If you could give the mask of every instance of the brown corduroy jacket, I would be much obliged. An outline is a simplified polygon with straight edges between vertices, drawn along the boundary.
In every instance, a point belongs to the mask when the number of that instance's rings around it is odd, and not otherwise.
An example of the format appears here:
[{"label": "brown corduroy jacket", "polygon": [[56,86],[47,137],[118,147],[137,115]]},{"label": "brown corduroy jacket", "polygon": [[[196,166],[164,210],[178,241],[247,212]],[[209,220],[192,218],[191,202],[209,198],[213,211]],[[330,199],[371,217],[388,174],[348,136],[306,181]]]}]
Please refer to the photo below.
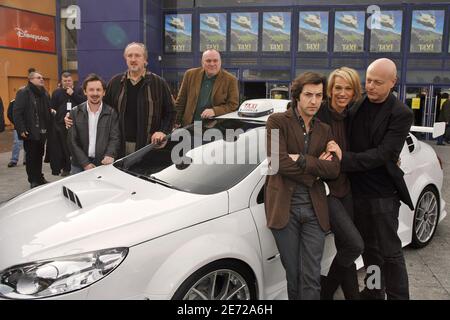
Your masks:
[{"label": "brown corduroy jacket", "polygon": [[[265,205],[267,221],[267,227],[275,229],[283,229],[289,221],[291,199],[297,183],[305,184],[309,189],[312,205],[321,228],[327,232],[330,228],[325,187],[321,179],[335,179],[340,173],[340,164],[336,155],[332,161],[318,160],[320,155],[326,148],[327,143],[333,139],[330,126],[316,119],[312,130],[308,152],[305,156],[307,165],[303,169],[287,155],[304,153],[304,133],[291,107],[288,111],[271,115],[266,123],[267,133],[267,153],[273,167],[275,157],[279,158],[279,167],[277,173],[267,176],[265,187]],[[279,143],[278,153],[272,145],[271,137],[275,134],[274,129],[278,129]]]},{"label": "brown corduroy jacket", "polygon": [[[177,112],[177,118],[176,123],[185,126],[192,123],[196,108],[200,91],[204,73],[204,69],[200,67],[187,70],[185,74],[175,103],[175,107]],[[221,69],[216,78],[211,94],[212,106],[216,116],[218,116],[235,111],[238,107],[239,99],[238,81],[232,74],[223,69]]]}]

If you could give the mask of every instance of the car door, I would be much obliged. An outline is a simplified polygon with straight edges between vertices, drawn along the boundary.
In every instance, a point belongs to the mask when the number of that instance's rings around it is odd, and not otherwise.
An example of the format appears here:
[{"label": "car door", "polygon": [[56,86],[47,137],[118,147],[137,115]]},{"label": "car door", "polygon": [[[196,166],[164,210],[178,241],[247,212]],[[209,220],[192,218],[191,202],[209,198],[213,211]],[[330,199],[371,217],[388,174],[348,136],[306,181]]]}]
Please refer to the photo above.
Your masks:
[{"label": "car door", "polygon": [[281,262],[279,253],[271,231],[266,224],[266,218],[264,204],[264,188],[265,176],[262,176],[252,193],[250,199],[250,209],[258,231],[259,240],[261,246],[265,288],[265,295],[266,299],[287,299],[285,272]]}]

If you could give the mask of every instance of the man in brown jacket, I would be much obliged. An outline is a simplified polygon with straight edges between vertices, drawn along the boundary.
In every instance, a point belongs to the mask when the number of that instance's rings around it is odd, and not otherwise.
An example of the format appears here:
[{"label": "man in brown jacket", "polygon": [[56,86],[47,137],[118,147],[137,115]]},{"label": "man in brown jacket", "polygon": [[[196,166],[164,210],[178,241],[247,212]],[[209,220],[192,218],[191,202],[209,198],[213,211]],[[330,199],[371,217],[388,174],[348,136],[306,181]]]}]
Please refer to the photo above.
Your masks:
[{"label": "man in brown jacket", "polygon": [[190,124],[194,121],[211,118],[235,111],[238,107],[239,95],[237,79],[233,75],[221,68],[221,57],[217,50],[211,49],[204,52],[202,58],[202,67],[195,68],[187,70],[184,76],[175,105],[177,113],[176,126],[185,126]]},{"label": "man in brown jacket", "polygon": [[330,229],[325,187],[321,179],[333,179],[338,176],[340,164],[336,155],[324,152],[328,143],[333,139],[330,127],[314,117],[320,107],[326,86],[326,78],[316,73],[306,72],[293,81],[291,91],[292,95],[291,108],[286,112],[273,114],[267,121],[268,158],[273,164],[278,159],[278,171],[267,176],[266,185],[265,203],[267,219],[267,224],[274,236],[286,274],[289,299],[316,300],[320,299],[320,270],[325,238],[325,233]]}]

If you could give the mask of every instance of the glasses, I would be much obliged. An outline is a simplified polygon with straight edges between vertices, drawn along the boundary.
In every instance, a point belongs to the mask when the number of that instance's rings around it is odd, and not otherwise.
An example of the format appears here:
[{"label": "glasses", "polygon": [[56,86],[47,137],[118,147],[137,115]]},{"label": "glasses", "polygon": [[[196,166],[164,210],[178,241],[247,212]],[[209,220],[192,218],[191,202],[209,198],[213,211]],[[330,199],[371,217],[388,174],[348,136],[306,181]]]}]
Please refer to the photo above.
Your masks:
[{"label": "glasses", "polygon": [[41,76],[37,77],[33,77],[32,79],[45,79]]}]

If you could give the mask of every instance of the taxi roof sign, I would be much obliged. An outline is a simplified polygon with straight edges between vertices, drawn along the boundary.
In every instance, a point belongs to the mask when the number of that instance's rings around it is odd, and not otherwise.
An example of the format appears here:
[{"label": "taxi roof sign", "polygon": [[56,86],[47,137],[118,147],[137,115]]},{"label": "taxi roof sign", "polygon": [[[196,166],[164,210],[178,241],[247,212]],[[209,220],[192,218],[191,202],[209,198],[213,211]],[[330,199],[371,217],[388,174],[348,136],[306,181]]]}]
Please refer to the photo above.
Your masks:
[{"label": "taxi roof sign", "polygon": [[238,116],[241,117],[258,118],[264,116],[270,115],[274,112],[278,112],[281,111],[280,108],[286,110],[286,105],[289,100],[279,100],[275,101],[272,99],[254,99],[250,100],[247,100],[243,102],[239,108],[238,112]]}]

